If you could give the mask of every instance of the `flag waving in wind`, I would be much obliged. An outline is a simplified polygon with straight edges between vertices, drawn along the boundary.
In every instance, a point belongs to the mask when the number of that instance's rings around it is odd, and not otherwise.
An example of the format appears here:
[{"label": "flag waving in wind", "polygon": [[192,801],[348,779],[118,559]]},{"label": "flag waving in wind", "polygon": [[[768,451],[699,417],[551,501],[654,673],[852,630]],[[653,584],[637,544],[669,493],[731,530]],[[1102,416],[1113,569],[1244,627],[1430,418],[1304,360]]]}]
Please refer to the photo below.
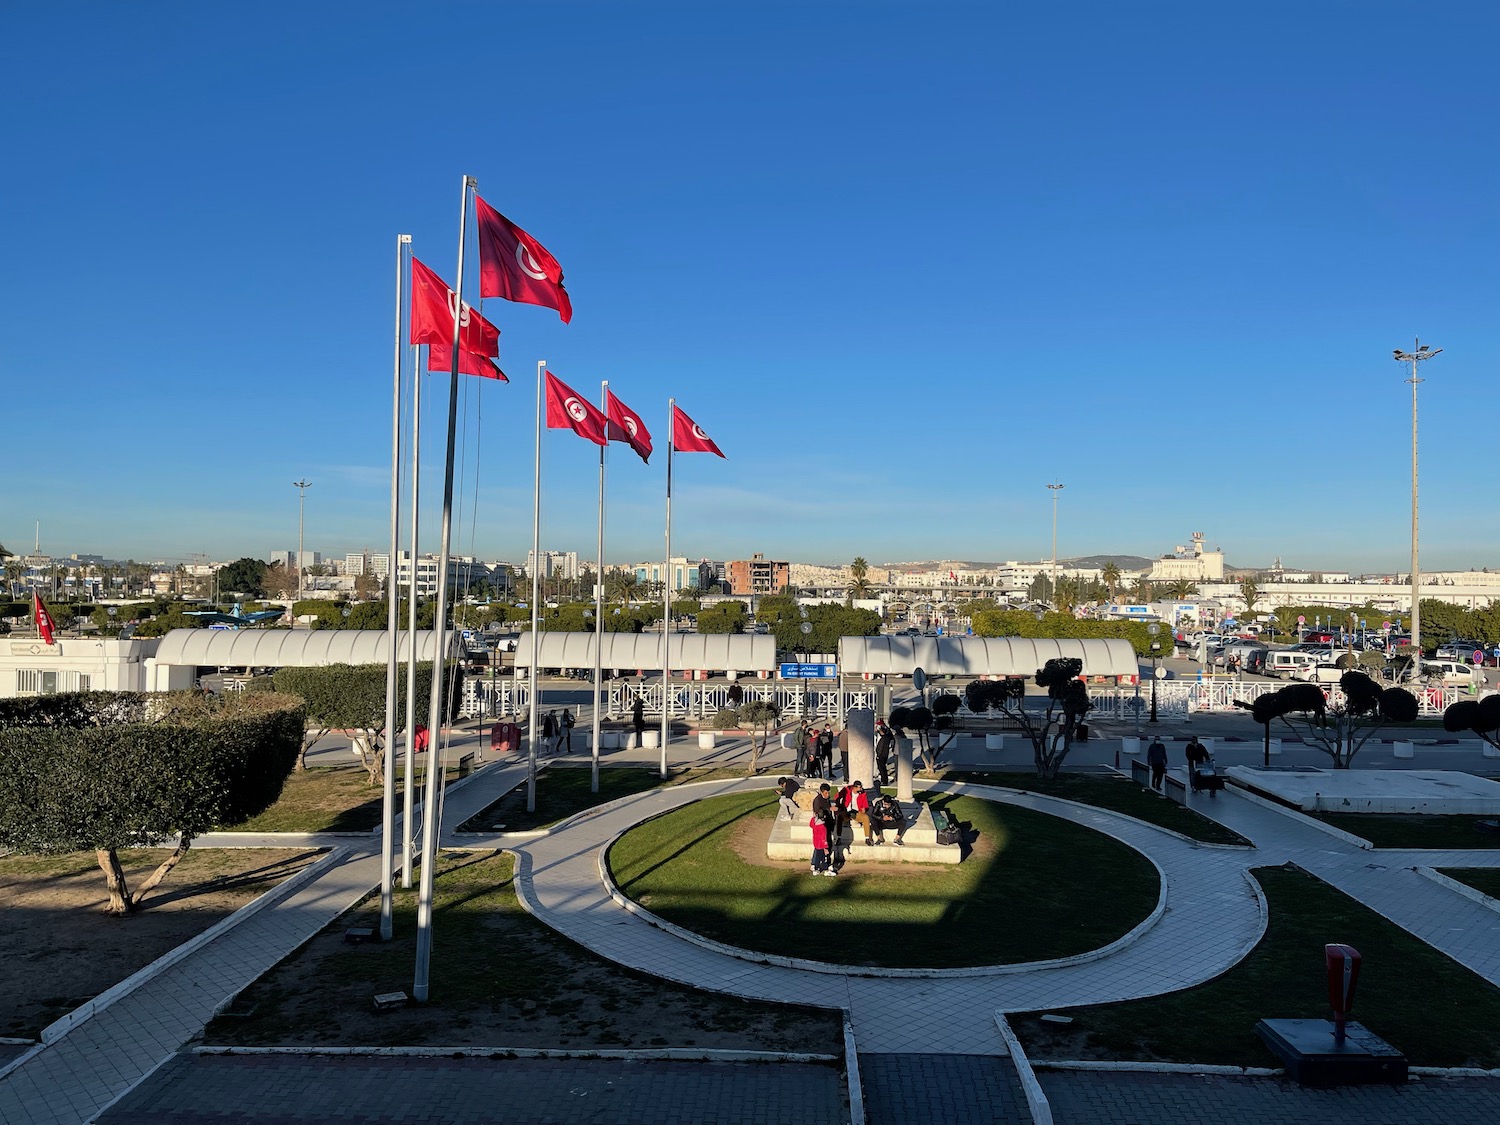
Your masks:
[{"label": "flag waving in wind", "polygon": [[607,421],[604,414],[551,373],[546,372],[546,415],[548,428],[569,428],[579,435],[601,446],[606,444]]},{"label": "flag waving in wind", "polygon": [[[411,312],[410,341],[413,345],[424,344],[443,349],[442,354],[451,360],[451,353],[456,295],[435,272],[413,257],[411,261]],[[499,356],[499,329],[464,302],[462,308],[460,330],[460,350],[475,355],[489,357]]]},{"label": "flag waving in wind", "polygon": [[678,452],[705,452],[712,453],[724,458],[725,456],[709,436],[679,408],[673,405],[673,445]]},{"label": "flag waving in wind", "polygon": [[54,644],[54,621],[40,598],[39,594],[33,589],[34,605],[34,618],[40,636],[45,644],[50,645]]},{"label": "flag waving in wind", "polygon": [[[508,378],[489,357],[466,351],[461,348],[459,352],[459,373],[497,380],[501,382],[509,382]],[[451,371],[451,342],[441,347],[429,346],[428,371],[445,372]]]},{"label": "flag waving in wind", "polygon": [[609,440],[627,442],[646,464],[652,452],[651,436],[640,417],[616,397],[612,391],[607,391],[607,436]]},{"label": "flag waving in wind", "polygon": [[562,322],[569,323],[572,315],[571,299],[563,285],[563,273],[555,258],[531,236],[508,220],[475,194],[480,262],[480,297],[499,297],[513,302],[534,304],[558,310]]}]

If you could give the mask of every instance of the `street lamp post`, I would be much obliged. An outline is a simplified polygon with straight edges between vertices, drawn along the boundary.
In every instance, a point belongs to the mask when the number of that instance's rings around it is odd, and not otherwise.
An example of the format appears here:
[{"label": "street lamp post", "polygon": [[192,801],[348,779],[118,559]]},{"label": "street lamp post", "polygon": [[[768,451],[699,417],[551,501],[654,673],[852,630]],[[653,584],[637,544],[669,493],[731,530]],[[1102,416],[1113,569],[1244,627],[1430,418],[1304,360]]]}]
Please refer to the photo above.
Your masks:
[{"label": "street lamp post", "polygon": [[1066,486],[1060,483],[1050,483],[1046,486],[1051,493],[1052,499],[1052,552],[1051,575],[1051,600],[1053,609],[1057,609],[1057,518],[1059,493]]},{"label": "street lamp post", "polygon": [[[303,597],[303,582],[305,493],[306,489],[311,487],[312,482],[305,480],[300,480],[292,483],[299,491],[299,534],[297,558],[298,579],[297,588],[297,598],[300,602]],[[295,614],[292,622],[295,626]]]},{"label": "street lamp post", "polygon": [[1157,700],[1157,675],[1158,661],[1161,649],[1161,643],[1156,639],[1160,632],[1160,624],[1153,622],[1147,625],[1148,634],[1152,637],[1150,645],[1153,663],[1152,668],[1152,684],[1149,719],[1150,723],[1154,724],[1158,722]]},{"label": "street lamp post", "polygon": [[1414,340],[1414,351],[1408,352],[1395,348],[1392,355],[1397,362],[1410,364],[1411,373],[1407,381],[1412,385],[1412,509],[1411,532],[1411,649],[1412,655],[1411,678],[1415,681],[1420,675],[1422,652],[1420,636],[1419,575],[1418,548],[1418,453],[1417,386],[1422,380],[1418,377],[1418,364],[1440,353],[1443,349],[1420,344],[1419,340]]}]

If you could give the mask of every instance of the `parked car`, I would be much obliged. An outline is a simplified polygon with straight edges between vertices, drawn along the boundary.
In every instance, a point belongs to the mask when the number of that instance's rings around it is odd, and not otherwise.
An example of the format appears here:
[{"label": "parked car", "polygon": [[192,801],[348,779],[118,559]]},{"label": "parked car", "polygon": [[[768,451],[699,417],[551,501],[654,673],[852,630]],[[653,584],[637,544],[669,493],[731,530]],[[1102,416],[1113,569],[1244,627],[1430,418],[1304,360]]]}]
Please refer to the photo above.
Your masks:
[{"label": "parked car", "polygon": [[1315,663],[1300,669],[1294,674],[1294,678],[1317,684],[1337,684],[1346,670],[1333,663]]},{"label": "parked car", "polygon": [[1484,651],[1484,645],[1478,642],[1457,639],[1443,644],[1437,647],[1435,655],[1438,659],[1465,662],[1470,662],[1475,651]]},{"label": "parked car", "polygon": [[1461,661],[1447,660],[1423,660],[1421,667],[1423,678],[1429,682],[1438,682],[1446,685],[1469,686],[1483,686],[1485,682],[1483,670]]},{"label": "parked car", "polygon": [[1309,653],[1292,649],[1268,651],[1263,674],[1274,677],[1301,678],[1298,673],[1319,663],[1318,658]]}]

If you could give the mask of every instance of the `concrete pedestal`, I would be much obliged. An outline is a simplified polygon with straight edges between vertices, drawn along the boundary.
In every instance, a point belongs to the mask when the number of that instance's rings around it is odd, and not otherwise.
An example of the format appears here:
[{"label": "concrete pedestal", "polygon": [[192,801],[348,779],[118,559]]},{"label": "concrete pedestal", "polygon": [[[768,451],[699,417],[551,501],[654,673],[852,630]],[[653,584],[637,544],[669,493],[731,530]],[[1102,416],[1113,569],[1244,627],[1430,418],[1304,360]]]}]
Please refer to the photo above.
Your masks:
[{"label": "concrete pedestal", "polygon": [[1335,1041],[1333,1021],[1300,1019],[1264,1020],[1257,1022],[1256,1032],[1272,1052],[1283,1060],[1287,1077],[1305,1086],[1326,1088],[1351,1085],[1398,1084],[1408,1081],[1408,1062],[1401,1053],[1359,1023],[1347,1022],[1345,1040]]},{"label": "concrete pedestal", "polygon": [[[837,851],[847,865],[856,866],[872,863],[931,863],[956,864],[962,861],[962,846],[958,844],[939,844],[931,812],[924,803],[901,801],[902,808],[908,822],[901,847],[895,844],[895,829],[885,830],[886,844],[865,845],[862,836],[853,835],[854,824],[844,830]],[[792,820],[777,817],[773,822],[767,846],[767,857],[771,859],[810,861],[812,853],[812,831],[805,813]],[[799,809],[805,803],[799,799]]]},{"label": "concrete pedestal", "polygon": [[873,789],[878,781],[874,750],[874,734],[875,712],[867,708],[853,708],[846,714],[845,727],[848,736],[849,754],[849,776],[846,781],[859,780],[865,783],[867,788]]},{"label": "concrete pedestal", "polygon": [[896,748],[896,772],[897,800],[904,802],[913,801],[913,742],[908,738],[897,736],[895,740]]}]

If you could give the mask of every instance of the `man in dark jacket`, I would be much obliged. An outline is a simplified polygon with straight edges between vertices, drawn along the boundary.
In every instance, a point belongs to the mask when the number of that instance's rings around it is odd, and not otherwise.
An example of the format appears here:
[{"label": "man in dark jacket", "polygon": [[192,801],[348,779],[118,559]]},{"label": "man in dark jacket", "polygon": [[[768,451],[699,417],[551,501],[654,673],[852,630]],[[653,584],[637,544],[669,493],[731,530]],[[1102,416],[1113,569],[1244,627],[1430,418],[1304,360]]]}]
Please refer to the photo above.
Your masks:
[{"label": "man in dark jacket", "polygon": [[876,833],[876,844],[886,845],[885,830],[889,828],[897,829],[895,842],[896,846],[904,846],[904,834],[907,828],[907,824],[904,812],[897,801],[888,794],[877,798],[871,806],[870,815],[872,825]]},{"label": "man in dark jacket", "polygon": [[890,756],[894,747],[894,735],[884,719],[877,719],[875,743],[874,747],[875,751],[879,783],[883,786],[890,784],[890,772],[889,768]]}]

